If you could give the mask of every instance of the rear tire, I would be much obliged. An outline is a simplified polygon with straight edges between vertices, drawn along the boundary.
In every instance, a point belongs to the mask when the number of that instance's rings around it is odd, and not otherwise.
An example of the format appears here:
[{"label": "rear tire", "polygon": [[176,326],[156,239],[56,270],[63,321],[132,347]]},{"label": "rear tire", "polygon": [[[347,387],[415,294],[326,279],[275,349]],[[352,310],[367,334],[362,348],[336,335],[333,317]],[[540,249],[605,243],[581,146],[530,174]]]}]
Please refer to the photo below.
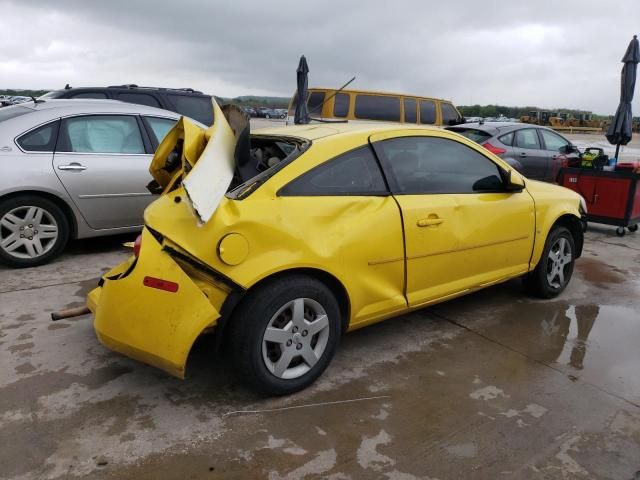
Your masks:
[{"label": "rear tire", "polygon": [[60,207],[49,199],[35,195],[20,195],[0,202],[0,261],[11,267],[18,268],[33,267],[47,263],[60,254],[64,249],[68,241],[70,231],[68,219]]},{"label": "rear tire", "polygon": [[621,237],[625,236],[626,232],[624,227],[618,227],[616,230],[616,235],[620,237]]},{"label": "rear tire", "polygon": [[526,289],[535,296],[546,299],[558,296],[567,286],[571,278],[574,269],[576,248],[573,237],[568,229],[562,226],[557,226],[552,229],[547,238],[542,255],[535,269],[524,277],[523,281]]},{"label": "rear tire", "polygon": [[638,226],[639,225],[635,224],[627,227],[629,231],[633,233],[637,231],[638,230]]},{"label": "rear tire", "polygon": [[310,277],[301,275],[293,275],[275,279],[259,287],[244,299],[233,315],[231,326],[231,345],[234,364],[241,379],[258,392],[273,395],[286,395],[303,389],[310,385],[324,372],[334,355],[341,335],[341,322],[339,306],[331,290],[324,284]]}]

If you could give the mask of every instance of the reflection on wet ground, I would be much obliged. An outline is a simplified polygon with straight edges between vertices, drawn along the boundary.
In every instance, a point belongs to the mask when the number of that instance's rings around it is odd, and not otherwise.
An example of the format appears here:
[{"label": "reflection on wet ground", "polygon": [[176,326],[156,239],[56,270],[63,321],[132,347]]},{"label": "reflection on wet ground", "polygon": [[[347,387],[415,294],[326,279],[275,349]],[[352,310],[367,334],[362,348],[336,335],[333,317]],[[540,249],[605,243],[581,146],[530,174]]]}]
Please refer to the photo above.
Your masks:
[{"label": "reflection on wet ground", "polygon": [[521,303],[515,303],[506,308],[493,309],[493,314],[484,321],[461,322],[484,336],[524,354],[536,360],[562,369],[573,378],[581,378],[603,387],[611,388],[612,392],[640,406],[640,360],[640,317],[637,309],[617,305],[574,304],[561,300],[542,303],[531,303],[525,306]]}]

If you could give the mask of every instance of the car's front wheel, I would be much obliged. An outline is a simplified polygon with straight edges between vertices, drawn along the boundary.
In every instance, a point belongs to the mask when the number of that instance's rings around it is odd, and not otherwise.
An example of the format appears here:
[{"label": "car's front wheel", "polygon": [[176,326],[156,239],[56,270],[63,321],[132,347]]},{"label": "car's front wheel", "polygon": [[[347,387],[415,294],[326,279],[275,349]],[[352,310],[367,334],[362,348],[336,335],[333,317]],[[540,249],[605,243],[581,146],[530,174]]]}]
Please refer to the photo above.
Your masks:
[{"label": "car's front wheel", "polygon": [[547,238],[541,259],[535,269],[524,278],[525,285],[530,292],[541,298],[552,298],[560,294],[567,286],[573,273],[575,261],[575,243],[570,231],[562,226],[557,226],[552,229]]},{"label": "car's front wheel", "polygon": [[63,211],[56,204],[45,198],[32,195],[23,195],[10,198],[0,203],[0,261],[12,267],[31,267],[46,263],[61,253],[67,243],[69,235],[69,223]]},{"label": "car's front wheel", "polygon": [[340,309],[332,291],[322,283],[310,277],[295,275],[274,280],[250,293],[238,308],[232,321],[232,350],[235,365],[241,376],[250,386],[264,393],[275,395],[289,394],[301,390],[314,382],[326,368],[334,355],[341,333]]}]

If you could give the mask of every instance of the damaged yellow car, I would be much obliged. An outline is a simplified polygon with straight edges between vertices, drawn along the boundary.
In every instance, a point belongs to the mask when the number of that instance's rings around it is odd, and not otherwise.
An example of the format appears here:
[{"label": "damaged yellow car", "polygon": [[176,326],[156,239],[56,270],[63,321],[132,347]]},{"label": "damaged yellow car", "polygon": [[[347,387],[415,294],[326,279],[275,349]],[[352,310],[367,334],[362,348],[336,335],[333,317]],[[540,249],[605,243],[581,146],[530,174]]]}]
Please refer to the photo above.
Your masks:
[{"label": "damaged yellow car", "polygon": [[288,394],[314,383],[327,367],[344,332],[521,276],[530,290],[542,297],[553,297],[565,289],[583,245],[581,218],[585,208],[580,196],[564,188],[525,179],[502,160],[475,143],[453,132],[427,127],[328,124],[287,127],[249,133],[248,120],[232,109],[223,111],[215,105],[215,122],[206,131],[182,119],[161,143],[150,169],[155,179],[149,189],[163,194],[145,211],[145,227],[130,259],[106,273],[87,299],[99,341],[112,349],[183,378],[190,349],[200,335],[214,330],[218,344],[227,344],[243,381],[267,394]]}]

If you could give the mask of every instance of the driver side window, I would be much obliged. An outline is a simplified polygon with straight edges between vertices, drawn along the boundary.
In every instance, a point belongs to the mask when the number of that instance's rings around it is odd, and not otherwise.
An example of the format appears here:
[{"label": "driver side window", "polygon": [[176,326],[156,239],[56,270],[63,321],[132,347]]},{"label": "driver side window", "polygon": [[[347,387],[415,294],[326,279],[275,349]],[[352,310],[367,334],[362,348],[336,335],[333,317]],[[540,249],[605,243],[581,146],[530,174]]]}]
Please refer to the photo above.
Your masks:
[{"label": "driver side window", "polygon": [[474,193],[505,191],[498,167],[488,158],[464,144],[449,139],[434,137],[401,137],[376,143],[376,151],[380,152],[381,162],[394,194],[425,194]]}]

